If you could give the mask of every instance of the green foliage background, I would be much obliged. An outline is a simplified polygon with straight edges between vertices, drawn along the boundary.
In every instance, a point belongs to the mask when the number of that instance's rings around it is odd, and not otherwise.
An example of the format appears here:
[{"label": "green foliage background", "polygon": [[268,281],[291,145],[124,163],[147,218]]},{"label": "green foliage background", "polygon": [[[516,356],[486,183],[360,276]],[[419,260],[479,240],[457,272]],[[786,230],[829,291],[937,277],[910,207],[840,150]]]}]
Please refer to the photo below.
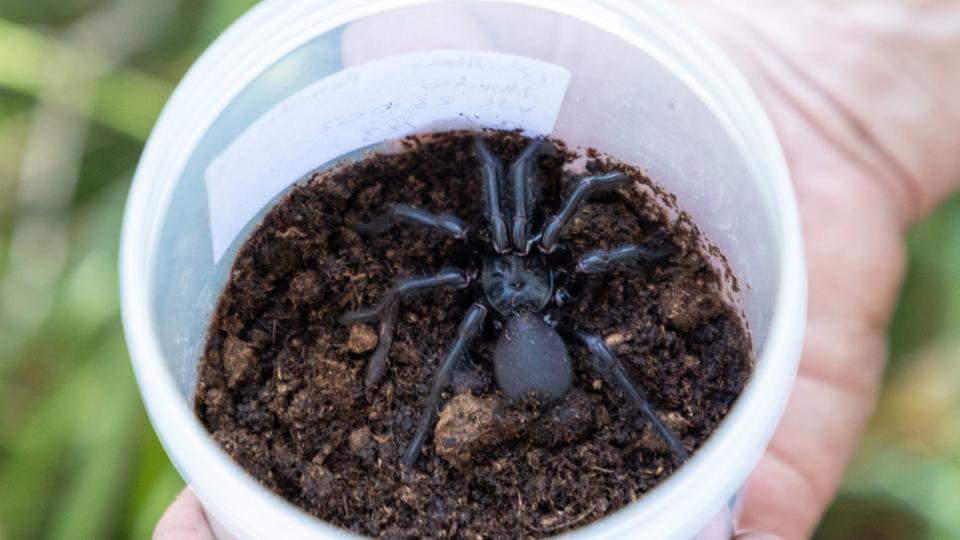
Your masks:
[{"label": "green foliage background", "polygon": [[[119,318],[117,283],[117,244],[123,204],[142,146],[169,93],[193,61],[226,26],[253,4],[253,0],[4,0],[0,5],[0,540],[28,538],[147,538],[163,510],[182,486],[146,419],[130,367]],[[821,538],[960,538],[960,313],[960,198],[955,198],[910,233],[910,273],[891,335],[892,359],[879,410],[835,504],[817,535]]]}]

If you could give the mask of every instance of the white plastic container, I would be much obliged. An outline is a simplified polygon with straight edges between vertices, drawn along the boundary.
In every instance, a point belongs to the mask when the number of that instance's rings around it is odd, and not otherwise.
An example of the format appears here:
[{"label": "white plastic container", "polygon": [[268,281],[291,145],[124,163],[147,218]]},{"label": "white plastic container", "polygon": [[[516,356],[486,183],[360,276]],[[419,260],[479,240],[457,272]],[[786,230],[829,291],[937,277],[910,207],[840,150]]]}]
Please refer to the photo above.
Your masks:
[{"label": "white plastic container", "polygon": [[[740,281],[743,306],[751,327],[757,370],[727,418],[689,462],[639,501],[567,536],[574,538],[720,538],[730,535],[742,486],[766,447],[791,390],[799,358],[805,315],[806,281],[799,224],[790,179],[777,139],[757,100],[727,59],[687,21],[661,2],[621,0],[535,0],[434,2],[421,0],[267,0],[238,21],[199,59],[172,96],[147,144],[127,202],[121,245],[122,312],[129,348],[146,407],[168,455],[202,501],[219,536],[242,538],[345,538],[351,536],[305,514],[259,485],[216,445],[192,413],[192,392],[210,314],[228,275],[236,249],[280,191],[333,153],[371,143],[356,133],[395,134],[469,124],[533,127],[577,145],[594,147],[641,167],[658,183],[674,193],[712,243],[722,248]],[[453,104],[430,106],[421,116],[402,108],[418,90],[399,56],[452,50],[465,51],[487,60],[491,53],[511,55],[521,73],[540,62],[555,66],[538,101],[558,100],[534,121],[514,114],[523,107],[505,106],[498,117],[478,112],[484,100],[458,101],[501,89],[484,81],[453,95]],[[344,95],[373,106],[397,92],[401,115],[387,122],[364,117],[365,130],[336,125],[343,137],[325,138],[312,131],[323,115],[352,110]],[[360,80],[358,88],[332,97],[337,107],[323,109],[328,89],[314,83],[323,80]],[[440,83],[420,85],[429,103]],[[517,77],[494,69],[491,77]]]}]

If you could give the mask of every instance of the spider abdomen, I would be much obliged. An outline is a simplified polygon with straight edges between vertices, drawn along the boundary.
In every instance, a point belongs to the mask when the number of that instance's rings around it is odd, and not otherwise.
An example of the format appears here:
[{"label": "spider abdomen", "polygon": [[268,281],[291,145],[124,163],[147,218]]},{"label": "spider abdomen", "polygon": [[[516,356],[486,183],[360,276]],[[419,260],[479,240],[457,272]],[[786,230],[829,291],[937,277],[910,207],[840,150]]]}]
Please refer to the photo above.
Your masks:
[{"label": "spider abdomen", "polygon": [[519,399],[532,393],[551,398],[561,398],[570,387],[572,379],[572,367],[565,343],[559,334],[539,317],[529,313],[521,313],[508,317],[495,348],[494,360],[497,383],[503,392],[512,399]]}]

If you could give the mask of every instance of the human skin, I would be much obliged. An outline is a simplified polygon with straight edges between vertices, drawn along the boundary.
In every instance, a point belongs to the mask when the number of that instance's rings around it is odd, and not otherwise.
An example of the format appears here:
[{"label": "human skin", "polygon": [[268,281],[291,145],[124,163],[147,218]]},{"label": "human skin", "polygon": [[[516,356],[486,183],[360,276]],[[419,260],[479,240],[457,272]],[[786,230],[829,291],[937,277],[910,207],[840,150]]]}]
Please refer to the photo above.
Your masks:
[{"label": "human skin", "polygon": [[805,239],[809,278],[807,330],[798,378],[784,416],[762,460],[750,479],[741,527],[790,538],[809,538],[835,493],[875,406],[885,364],[888,327],[904,273],[906,227],[925,215],[958,186],[960,172],[960,103],[947,98],[960,94],[960,2],[834,1],[813,2],[748,0],[739,2],[685,1],[683,6],[722,44],[749,79],[775,125],[793,175]]},{"label": "human skin", "polygon": [[[807,329],[798,378],[782,420],[766,452],[749,481],[740,538],[809,538],[835,493],[875,406],[886,357],[887,329],[903,276],[905,261],[904,231],[956,189],[960,180],[960,100],[948,99],[960,95],[960,1],[946,0],[678,0],[678,4],[724,48],[751,83],[778,132],[794,181],[805,239],[809,279]],[[153,538],[212,538],[200,505],[189,492],[179,497],[158,524]],[[469,16],[460,31],[469,31]]]}]

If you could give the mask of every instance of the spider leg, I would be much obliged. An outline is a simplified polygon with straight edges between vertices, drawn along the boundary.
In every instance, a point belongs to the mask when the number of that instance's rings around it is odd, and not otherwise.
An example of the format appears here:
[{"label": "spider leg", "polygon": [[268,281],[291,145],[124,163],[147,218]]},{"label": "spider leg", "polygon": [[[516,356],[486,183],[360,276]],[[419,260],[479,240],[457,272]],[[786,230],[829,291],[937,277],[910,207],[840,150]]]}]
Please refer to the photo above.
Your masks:
[{"label": "spider leg", "polygon": [[507,227],[501,211],[501,195],[500,190],[502,179],[502,166],[499,160],[493,157],[482,138],[476,137],[474,141],[474,148],[480,160],[486,206],[486,217],[490,225],[492,241],[495,250],[502,254],[509,250],[509,243]]},{"label": "spider leg", "polygon": [[631,244],[627,244],[606,250],[592,250],[583,255],[577,262],[576,271],[582,274],[597,274],[606,273],[621,264],[634,261],[651,262],[657,262],[667,257],[669,252]]},{"label": "spider leg", "polygon": [[513,218],[511,230],[511,239],[516,252],[526,255],[529,249],[530,226],[529,221],[534,205],[531,178],[534,169],[535,159],[543,148],[544,142],[539,139],[533,139],[521,153],[510,168],[510,174],[513,198]]},{"label": "spider leg", "polygon": [[467,235],[467,229],[463,221],[451,214],[434,214],[407,204],[392,204],[385,213],[368,222],[355,224],[353,228],[363,235],[370,235],[381,234],[396,224],[405,222],[419,225],[461,239]]},{"label": "spider leg", "polygon": [[397,303],[399,298],[430,289],[445,287],[464,288],[469,281],[465,273],[458,270],[444,270],[433,276],[409,278],[397,282],[379,303],[369,308],[349,312],[342,315],[339,319],[340,324],[352,324],[379,319],[378,343],[368,362],[364,385],[369,389],[381,381],[385,372],[387,358],[392,344],[398,308]]},{"label": "spider leg", "polygon": [[378,333],[378,340],[376,348],[371,355],[367,365],[367,370],[365,378],[365,387],[369,389],[378,384],[382,379],[385,373],[386,363],[390,349],[392,345],[394,331],[398,309],[396,303],[394,302],[384,310],[380,317]]},{"label": "spider leg", "polygon": [[558,286],[553,299],[559,306],[576,298],[590,299],[604,284],[604,275],[615,270],[620,266],[634,262],[653,263],[664,260],[675,252],[675,248],[670,247],[654,248],[629,244],[609,249],[601,249],[588,251],[578,259],[573,272],[563,277],[562,284]]},{"label": "spider leg", "polygon": [[620,361],[615,354],[600,337],[577,331],[569,332],[588,348],[594,361],[592,366],[600,375],[613,380],[634,407],[640,410],[643,415],[654,427],[664,441],[681,462],[686,461],[688,454],[679,439],[670,429],[656,414],[651,407],[643,390],[634,384],[626,374]]},{"label": "spider leg", "polygon": [[476,303],[470,307],[458,328],[454,342],[434,377],[433,386],[422,413],[417,431],[410,443],[402,459],[404,465],[411,466],[420,454],[423,445],[436,418],[442,391],[448,383],[453,369],[464,353],[471,339],[479,333],[488,310],[482,304]]},{"label": "spider leg", "polygon": [[381,314],[396,300],[426,290],[445,287],[463,289],[469,284],[469,279],[464,271],[456,269],[445,269],[432,276],[418,276],[397,281],[380,302],[371,307],[348,312],[340,316],[339,320],[340,324],[352,324],[368,322],[380,318]]},{"label": "spider leg", "polygon": [[580,178],[570,195],[564,202],[557,214],[550,218],[545,226],[540,239],[540,249],[546,253],[552,253],[557,247],[560,235],[565,227],[582,207],[588,198],[595,193],[610,187],[621,186],[629,183],[629,177],[620,171],[605,174],[587,176]]}]

